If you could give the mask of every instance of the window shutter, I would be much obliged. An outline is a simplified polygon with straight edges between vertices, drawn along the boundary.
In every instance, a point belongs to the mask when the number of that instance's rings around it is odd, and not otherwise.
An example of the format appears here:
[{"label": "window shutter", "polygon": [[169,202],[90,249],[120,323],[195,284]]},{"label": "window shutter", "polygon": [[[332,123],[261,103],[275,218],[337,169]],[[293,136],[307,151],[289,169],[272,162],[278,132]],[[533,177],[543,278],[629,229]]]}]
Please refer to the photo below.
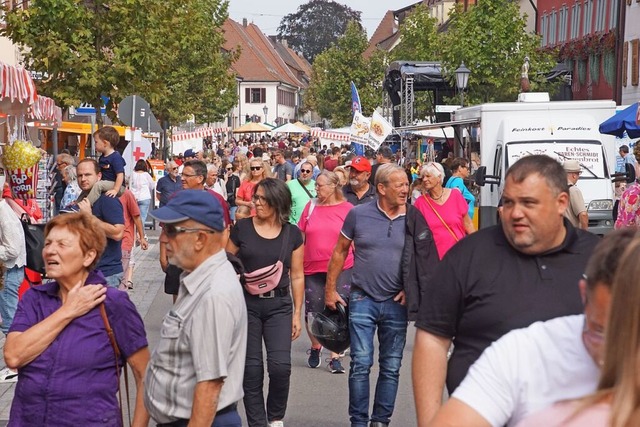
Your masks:
[{"label": "window shutter", "polygon": [[628,54],[629,42],[625,41],[623,45],[622,71],[622,84],[625,88],[627,86],[628,72]]},{"label": "window shutter", "polygon": [[261,101],[259,102],[264,103],[266,102],[266,88],[261,88],[260,91],[260,95]]},{"label": "window shutter", "polygon": [[250,88],[245,88],[245,103],[251,103],[251,93]]},{"label": "window shutter", "polygon": [[634,86],[638,86],[639,82],[638,56],[639,52],[639,39],[635,39],[631,42],[632,46],[631,63],[631,84]]}]

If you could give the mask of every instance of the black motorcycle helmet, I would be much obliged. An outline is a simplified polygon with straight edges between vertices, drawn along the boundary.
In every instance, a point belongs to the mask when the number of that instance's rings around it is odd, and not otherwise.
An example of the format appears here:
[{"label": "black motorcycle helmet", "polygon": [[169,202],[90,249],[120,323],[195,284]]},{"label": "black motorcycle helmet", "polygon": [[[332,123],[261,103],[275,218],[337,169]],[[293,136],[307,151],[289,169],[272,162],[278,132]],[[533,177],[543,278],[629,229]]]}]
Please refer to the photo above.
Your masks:
[{"label": "black motorcycle helmet", "polygon": [[336,310],[332,310],[326,307],[322,313],[310,313],[309,318],[310,330],[313,335],[323,347],[335,353],[340,353],[346,350],[350,345],[350,341],[347,310],[342,304],[336,303]]}]

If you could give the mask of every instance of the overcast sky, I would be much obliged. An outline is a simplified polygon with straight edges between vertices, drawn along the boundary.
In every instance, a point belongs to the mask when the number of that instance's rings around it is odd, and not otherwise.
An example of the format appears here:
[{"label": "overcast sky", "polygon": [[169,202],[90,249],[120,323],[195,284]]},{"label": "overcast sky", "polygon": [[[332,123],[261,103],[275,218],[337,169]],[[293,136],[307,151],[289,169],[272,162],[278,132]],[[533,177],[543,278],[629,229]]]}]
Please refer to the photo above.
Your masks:
[{"label": "overcast sky", "polygon": [[[257,25],[267,35],[274,35],[281,20],[286,15],[297,12],[299,6],[306,3],[306,0],[229,0],[229,14],[232,19],[241,23],[243,18]],[[367,38],[371,37],[387,10],[397,10],[417,2],[419,0],[337,0],[338,3],[343,4],[354,10],[362,12],[361,17],[362,23],[367,32]]]}]

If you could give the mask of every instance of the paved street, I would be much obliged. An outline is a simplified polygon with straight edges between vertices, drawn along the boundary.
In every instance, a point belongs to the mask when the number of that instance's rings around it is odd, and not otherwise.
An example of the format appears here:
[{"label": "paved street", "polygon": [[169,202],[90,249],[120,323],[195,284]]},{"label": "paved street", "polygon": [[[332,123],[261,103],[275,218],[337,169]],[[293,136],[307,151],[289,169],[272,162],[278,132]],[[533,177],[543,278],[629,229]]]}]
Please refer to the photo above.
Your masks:
[{"label": "paved street", "polygon": [[[306,366],[306,351],[309,344],[307,336],[303,336],[294,342],[292,355],[293,369],[289,404],[285,421],[287,426],[322,427],[340,427],[349,425],[347,411],[348,394],[347,375],[330,374],[326,368],[326,364],[316,369],[311,369]],[[158,261],[158,231],[148,231],[151,247],[145,252],[135,249],[134,256],[136,262],[134,274],[134,289],[129,294],[144,319],[150,345],[152,352],[159,337],[160,323],[171,304],[171,298],[163,292],[163,284],[164,276],[160,269]],[[395,414],[392,419],[392,426],[412,426],[416,424],[410,377],[410,358],[413,347],[414,328],[410,325]],[[0,426],[5,425],[8,419],[15,384],[0,384]],[[347,368],[349,360],[348,355],[342,362]],[[373,379],[377,378],[377,369],[372,372]],[[240,406],[240,412],[244,420],[244,409]],[[372,382],[372,395],[376,383]],[[136,389],[132,386],[133,395]],[[2,339],[0,346],[5,343]]]}]

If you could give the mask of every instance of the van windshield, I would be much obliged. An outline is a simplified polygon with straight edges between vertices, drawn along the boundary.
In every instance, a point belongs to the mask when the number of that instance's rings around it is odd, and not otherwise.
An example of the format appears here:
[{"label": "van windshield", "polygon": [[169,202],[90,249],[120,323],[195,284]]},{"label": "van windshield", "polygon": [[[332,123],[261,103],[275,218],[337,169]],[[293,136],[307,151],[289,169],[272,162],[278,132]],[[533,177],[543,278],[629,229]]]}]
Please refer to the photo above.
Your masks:
[{"label": "van windshield", "polygon": [[506,154],[505,159],[507,168],[521,158],[529,155],[542,154],[547,155],[554,158],[562,163],[567,160],[575,160],[579,162],[582,168],[582,174],[580,179],[597,179],[606,178],[608,173],[604,159],[604,150],[600,141],[570,140],[565,140],[561,141],[525,141],[511,142],[506,144]]}]

